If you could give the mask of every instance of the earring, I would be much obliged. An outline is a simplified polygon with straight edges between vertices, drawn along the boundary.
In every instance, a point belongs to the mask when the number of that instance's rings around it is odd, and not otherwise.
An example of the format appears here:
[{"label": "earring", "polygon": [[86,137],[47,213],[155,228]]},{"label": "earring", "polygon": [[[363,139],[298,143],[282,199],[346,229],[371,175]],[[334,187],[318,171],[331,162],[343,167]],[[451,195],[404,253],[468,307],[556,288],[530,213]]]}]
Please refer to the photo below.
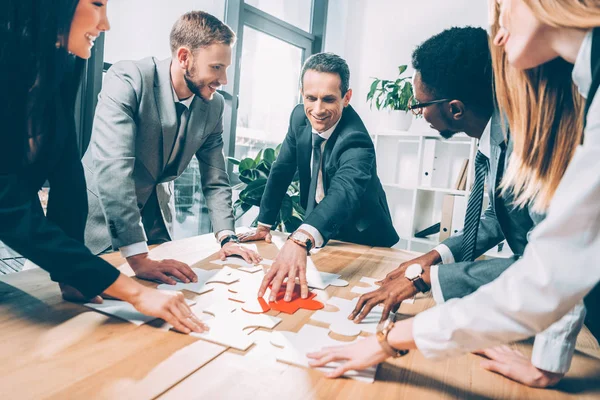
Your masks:
[{"label": "earring", "polygon": [[57,40],[55,44],[56,49],[58,49],[62,46],[60,40]]}]

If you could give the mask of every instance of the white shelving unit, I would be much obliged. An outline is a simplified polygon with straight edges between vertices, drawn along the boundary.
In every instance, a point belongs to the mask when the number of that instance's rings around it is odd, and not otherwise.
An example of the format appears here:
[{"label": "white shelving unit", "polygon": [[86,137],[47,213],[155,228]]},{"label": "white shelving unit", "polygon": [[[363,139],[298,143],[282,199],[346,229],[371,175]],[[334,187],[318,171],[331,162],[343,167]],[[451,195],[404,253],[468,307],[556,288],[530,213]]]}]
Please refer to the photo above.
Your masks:
[{"label": "white shelving unit", "polygon": [[414,251],[427,252],[439,244],[439,233],[425,238],[416,238],[413,234],[441,221],[443,197],[449,193],[460,196],[468,196],[468,191],[453,189],[464,159],[468,157],[469,163],[466,188],[472,187],[474,172],[473,168],[477,145],[476,140],[459,133],[449,140],[444,140],[435,130],[422,128],[423,124],[415,122],[409,131],[381,131],[371,134],[376,152],[378,174],[386,192],[388,202],[394,225],[400,237],[399,243],[393,247]]}]

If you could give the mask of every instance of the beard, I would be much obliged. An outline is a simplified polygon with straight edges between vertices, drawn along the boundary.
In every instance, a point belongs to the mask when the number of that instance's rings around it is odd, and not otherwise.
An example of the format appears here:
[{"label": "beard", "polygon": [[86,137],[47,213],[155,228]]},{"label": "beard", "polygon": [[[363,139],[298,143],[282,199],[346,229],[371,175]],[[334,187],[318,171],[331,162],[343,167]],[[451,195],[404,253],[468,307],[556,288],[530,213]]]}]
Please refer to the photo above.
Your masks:
[{"label": "beard", "polygon": [[194,94],[202,98],[205,100],[211,100],[209,99],[204,99],[200,91],[206,86],[204,83],[200,83],[196,84],[192,79],[193,79],[193,77],[189,70],[186,70],[184,74],[184,80],[189,90]]},{"label": "beard", "polygon": [[448,130],[443,130],[445,131],[439,131],[440,135],[445,139],[449,139],[453,137],[457,132],[452,131]]}]

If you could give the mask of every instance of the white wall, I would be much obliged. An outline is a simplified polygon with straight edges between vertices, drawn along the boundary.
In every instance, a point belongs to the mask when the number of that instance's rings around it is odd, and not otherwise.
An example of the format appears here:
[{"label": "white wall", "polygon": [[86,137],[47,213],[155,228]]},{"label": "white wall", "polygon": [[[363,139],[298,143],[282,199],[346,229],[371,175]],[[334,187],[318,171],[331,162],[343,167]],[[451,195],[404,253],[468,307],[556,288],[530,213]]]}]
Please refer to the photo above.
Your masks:
[{"label": "white wall", "polygon": [[351,76],[351,85],[354,93],[351,103],[361,116],[370,130],[383,129],[379,121],[382,113],[370,110],[365,100],[373,77],[393,79],[397,76],[397,67],[402,64],[407,64],[411,73],[411,54],[415,47],[433,35],[453,26],[476,26],[487,27],[487,1],[482,0],[329,0],[328,23],[325,41],[325,50],[336,53],[345,58],[350,66]]}]

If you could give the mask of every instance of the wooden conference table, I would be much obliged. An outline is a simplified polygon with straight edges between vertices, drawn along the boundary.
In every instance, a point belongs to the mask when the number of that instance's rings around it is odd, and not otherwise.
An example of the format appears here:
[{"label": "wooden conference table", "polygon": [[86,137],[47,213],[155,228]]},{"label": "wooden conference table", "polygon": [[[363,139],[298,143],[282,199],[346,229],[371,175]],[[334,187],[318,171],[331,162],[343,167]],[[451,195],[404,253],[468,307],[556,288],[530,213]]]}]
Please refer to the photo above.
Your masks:
[{"label": "wooden conference table", "polygon": [[[0,398],[5,399],[153,398],[166,399],[209,398],[241,399],[390,398],[439,399],[443,398],[504,399],[591,399],[600,397],[600,347],[586,328],[581,332],[571,370],[556,389],[531,389],[479,368],[480,358],[471,354],[441,362],[428,361],[417,351],[411,351],[406,357],[380,364],[375,383],[371,384],[346,379],[328,380],[321,372],[280,363],[261,346],[254,346],[245,353],[170,331],[159,321],[139,326],[92,311],[81,305],[62,301],[58,288],[43,270],[35,269],[4,276],[0,280]],[[333,242],[311,257],[319,270],[341,274],[351,284],[347,287],[330,287],[318,296],[322,301],[333,295],[350,299],[357,296],[349,291],[364,276],[382,277],[402,262],[416,256],[410,252]],[[177,241],[152,250],[156,255],[187,260],[202,260],[196,265],[211,269],[220,266],[207,262],[216,258],[217,246],[211,234]],[[275,329],[295,331],[308,322],[312,311],[300,310],[292,315],[270,313],[284,319]],[[422,297],[413,304],[403,304],[400,313],[414,314],[434,305],[431,297]],[[186,291],[185,296],[198,302],[193,308],[198,314],[218,295],[212,292],[198,296]],[[274,258],[284,239],[279,237],[273,244],[257,243],[263,258]],[[112,264],[121,265],[123,260],[115,253],[104,257]],[[530,342],[513,345],[530,355]],[[131,273],[125,266],[123,272]]]}]

